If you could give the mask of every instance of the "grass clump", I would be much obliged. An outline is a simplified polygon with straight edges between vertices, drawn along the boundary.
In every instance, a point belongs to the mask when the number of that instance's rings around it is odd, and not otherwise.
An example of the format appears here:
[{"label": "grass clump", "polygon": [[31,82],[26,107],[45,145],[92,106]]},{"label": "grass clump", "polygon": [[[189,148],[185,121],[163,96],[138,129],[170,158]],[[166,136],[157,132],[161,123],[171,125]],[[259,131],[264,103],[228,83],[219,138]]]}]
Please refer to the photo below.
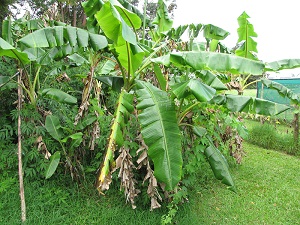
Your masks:
[{"label": "grass clump", "polygon": [[289,154],[295,155],[299,154],[294,141],[293,133],[290,128],[284,125],[275,125],[267,123],[263,124],[257,121],[246,121],[246,125],[249,129],[249,135],[247,141],[253,144],[257,145],[261,147],[283,152]]}]

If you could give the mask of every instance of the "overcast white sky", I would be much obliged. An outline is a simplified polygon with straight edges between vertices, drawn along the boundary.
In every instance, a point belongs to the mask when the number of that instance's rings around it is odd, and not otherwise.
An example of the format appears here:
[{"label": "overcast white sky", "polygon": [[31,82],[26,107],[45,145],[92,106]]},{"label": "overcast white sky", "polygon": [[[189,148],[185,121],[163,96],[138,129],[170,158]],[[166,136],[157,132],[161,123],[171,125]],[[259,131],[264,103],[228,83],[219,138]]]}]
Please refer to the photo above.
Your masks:
[{"label": "overcast white sky", "polygon": [[197,23],[212,24],[220,27],[230,32],[230,34],[223,42],[227,47],[231,48],[235,45],[238,38],[237,33],[238,24],[237,19],[244,11],[251,17],[249,20],[253,25],[258,37],[256,40],[258,44],[258,57],[265,62],[269,62],[289,58],[300,58],[300,15],[299,0],[279,0],[275,1],[269,0],[208,0],[204,1],[198,0],[176,0],[178,8],[175,12],[174,27],[184,24]]}]

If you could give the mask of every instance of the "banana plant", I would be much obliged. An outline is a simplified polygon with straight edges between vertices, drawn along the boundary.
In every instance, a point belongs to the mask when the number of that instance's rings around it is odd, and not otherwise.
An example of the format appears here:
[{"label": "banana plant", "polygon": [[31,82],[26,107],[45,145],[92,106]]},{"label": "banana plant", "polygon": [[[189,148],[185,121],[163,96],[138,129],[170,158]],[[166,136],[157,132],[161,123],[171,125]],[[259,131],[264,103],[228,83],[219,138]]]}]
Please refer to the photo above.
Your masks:
[{"label": "banana plant", "polygon": [[[146,52],[145,44],[150,43],[139,38],[139,30],[142,26],[142,22],[138,16],[122,6],[118,1],[96,1],[90,0],[82,4],[89,17],[88,20],[92,21],[107,38],[111,40],[110,52],[118,65],[123,85],[118,97],[116,110],[103,162],[100,167],[96,184],[97,188],[101,193],[109,188],[116,163],[117,151],[123,147],[126,136],[129,114],[137,115],[141,130],[142,137],[148,149],[147,154],[153,163],[154,175],[157,180],[165,185],[165,190],[173,190],[178,184],[182,178],[182,168],[183,164],[182,155],[184,148],[181,144],[182,135],[181,130],[183,120],[189,111],[203,102],[214,104],[223,104],[233,111],[245,111],[257,113],[276,114],[287,109],[270,102],[267,106],[276,108],[268,111],[260,100],[246,99],[238,100],[230,96],[221,98],[217,96],[218,90],[226,89],[225,85],[212,72],[223,72],[237,74],[241,73],[255,75],[262,74],[265,68],[265,63],[229,54],[201,51],[194,51],[171,53],[167,49],[164,41],[169,42],[166,38],[171,36],[178,40],[180,36],[187,27],[182,27],[181,31],[171,30],[172,22],[167,14],[166,4],[163,0],[158,1],[158,13],[151,29],[153,41]],[[208,142],[206,154],[217,178],[234,189],[234,184],[223,157],[221,157],[212,142]],[[206,25],[205,34],[210,40],[222,40],[229,34],[223,30],[211,25]],[[162,65],[169,68],[176,68],[181,72],[178,76],[178,80],[183,79],[183,81],[174,80],[168,85],[169,81],[164,75],[164,71],[159,71]],[[157,80],[156,86],[150,82],[145,82],[144,77],[153,66],[155,72],[150,80]],[[116,77],[104,78],[99,75],[98,79],[110,84]],[[185,73],[188,69],[196,74],[196,78],[188,78]],[[202,26],[194,27],[195,32],[201,32]],[[196,99],[190,104],[184,105],[185,100],[190,102],[191,98]],[[178,107],[175,103],[177,99],[181,102]],[[133,102],[134,96],[136,97],[137,105]]]}]

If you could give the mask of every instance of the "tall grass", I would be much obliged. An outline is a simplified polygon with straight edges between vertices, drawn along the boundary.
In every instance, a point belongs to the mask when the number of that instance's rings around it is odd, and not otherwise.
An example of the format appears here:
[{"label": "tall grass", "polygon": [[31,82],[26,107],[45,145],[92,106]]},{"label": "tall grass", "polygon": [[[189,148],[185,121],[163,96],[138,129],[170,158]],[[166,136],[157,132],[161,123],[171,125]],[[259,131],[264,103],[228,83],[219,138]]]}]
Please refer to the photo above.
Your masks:
[{"label": "tall grass", "polygon": [[300,151],[294,146],[296,146],[294,142],[293,132],[291,128],[285,125],[271,124],[266,122],[263,124],[257,121],[250,120],[246,120],[246,126],[249,130],[249,135],[247,141],[251,143],[259,146],[264,148],[271,149],[284,152],[285,153],[295,155],[299,155]]}]

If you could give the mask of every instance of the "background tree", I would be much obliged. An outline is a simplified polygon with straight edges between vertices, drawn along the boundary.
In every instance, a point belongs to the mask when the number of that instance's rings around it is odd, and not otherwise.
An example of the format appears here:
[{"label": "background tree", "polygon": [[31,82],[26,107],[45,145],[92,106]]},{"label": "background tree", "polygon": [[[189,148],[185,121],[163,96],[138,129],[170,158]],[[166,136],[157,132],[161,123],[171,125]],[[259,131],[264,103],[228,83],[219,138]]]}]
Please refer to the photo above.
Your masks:
[{"label": "background tree", "polygon": [[[10,8],[8,7],[12,6],[12,8],[14,3],[18,3],[20,1],[18,0],[0,0],[0,28],[2,27],[2,22],[7,16],[11,14]],[[2,33],[2,29],[0,29],[0,37]]]}]

